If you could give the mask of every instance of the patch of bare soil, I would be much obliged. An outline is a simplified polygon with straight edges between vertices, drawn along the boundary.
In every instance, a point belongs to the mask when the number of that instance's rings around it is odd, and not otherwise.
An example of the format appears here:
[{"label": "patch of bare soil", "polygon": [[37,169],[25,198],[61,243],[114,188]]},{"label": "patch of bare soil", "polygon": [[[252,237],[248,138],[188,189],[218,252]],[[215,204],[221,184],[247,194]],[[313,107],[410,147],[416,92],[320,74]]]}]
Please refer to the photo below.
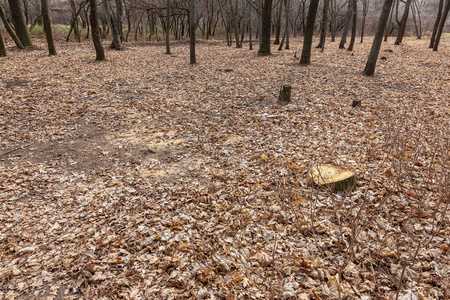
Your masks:
[{"label": "patch of bare soil", "polygon": [[21,87],[26,86],[28,82],[27,80],[19,79],[13,79],[9,80],[4,80],[3,82],[5,86],[5,88],[11,88],[17,86]]},{"label": "patch of bare soil", "polygon": [[[199,169],[207,161],[198,155],[193,155],[183,149],[183,144],[188,139],[176,139],[169,141],[160,140],[167,133],[159,132],[149,136],[136,137],[136,132],[109,132],[105,129],[94,125],[80,124],[74,132],[64,138],[43,142],[37,142],[21,145],[13,149],[0,153],[0,161],[9,165],[32,164],[41,165],[45,168],[58,168],[67,172],[100,173],[123,164],[149,165],[152,161],[160,166],[155,170],[144,169],[139,172],[142,177],[168,177],[167,181],[177,175],[185,175],[195,169]],[[169,135],[174,133],[168,131]]]},{"label": "patch of bare soil", "polygon": [[1,160],[9,164],[21,164],[25,163],[36,164],[42,164],[48,166],[61,167],[67,170],[78,170],[95,171],[113,163],[112,157],[106,157],[103,153],[108,148],[108,142],[104,139],[105,131],[98,127],[90,125],[82,125],[74,132],[73,137],[69,137],[59,140],[54,140],[43,142],[36,142],[29,144],[20,146],[15,149],[10,150],[1,155]]}]

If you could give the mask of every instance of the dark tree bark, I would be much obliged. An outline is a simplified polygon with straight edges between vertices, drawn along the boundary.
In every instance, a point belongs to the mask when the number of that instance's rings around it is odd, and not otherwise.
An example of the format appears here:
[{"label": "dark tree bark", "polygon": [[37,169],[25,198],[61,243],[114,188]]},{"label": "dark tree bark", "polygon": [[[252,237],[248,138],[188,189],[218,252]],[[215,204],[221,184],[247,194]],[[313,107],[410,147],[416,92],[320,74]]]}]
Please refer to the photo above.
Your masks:
[{"label": "dark tree bark", "polygon": [[257,37],[259,45],[259,48],[261,48],[261,43],[262,39],[261,39],[263,27],[262,26],[262,0],[258,0],[257,13],[258,26]]},{"label": "dark tree bark", "polygon": [[301,0],[300,3],[299,7],[299,11],[298,15],[300,16],[300,26],[298,30],[299,33],[303,35],[305,34],[306,28],[306,23],[307,15],[306,4],[307,0]]},{"label": "dark tree bark", "polygon": [[196,0],[190,0],[190,12],[189,25],[190,45],[190,64],[196,64],[196,60],[195,45],[196,42],[195,37],[196,25],[195,16],[196,4]]},{"label": "dark tree bark", "polygon": [[127,32],[125,36],[125,41],[128,42],[129,32],[130,34],[131,28],[131,16],[129,10],[126,10],[125,15],[126,13],[127,27]]},{"label": "dark tree bark", "polygon": [[286,39],[286,44],[285,49],[290,49],[289,36],[289,31],[290,21],[289,17],[290,7],[290,0],[285,0],[285,9],[286,27],[285,31]]},{"label": "dark tree bark", "polygon": [[319,43],[316,47],[316,48],[324,49],[326,37],[327,28],[328,20],[328,14],[329,0],[324,0],[322,18],[321,32],[320,35]]},{"label": "dark tree bark", "polygon": [[335,42],[337,26],[337,1],[335,0],[329,0],[331,1],[330,6],[330,18],[331,18],[330,22],[330,26],[331,42]]},{"label": "dark tree bark", "polygon": [[314,32],[314,26],[317,12],[319,3],[319,0],[311,0],[308,12],[304,39],[301,58],[300,60],[300,64],[303,65],[309,65],[310,63],[311,52],[313,36]]},{"label": "dark tree bark", "polygon": [[394,26],[392,26],[393,21],[392,23],[394,8],[396,6],[392,5],[391,8],[390,14],[388,18],[388,23],[385,29],[384,37],[384,41],[387,42],[389,36],[392,32],[394,30]]},{"label": "dark tree bark", "polygon": [[113,39],[110,47],[113,49],[120,50],[122,49],[121,41],[117,24],[109,4],[108,0],[103,0],[105,10],[107,15],[108,21],[109,24],[112,32],[112,37]]},{"label": "dark tree bark", "polygon": [[122,0],[117,0],[115,1],[116,5],[116,18],[117,28],[119,32],[119,36],[122,43],[124,41],[123,28],[123,7]]},{"label": "dark tree bark", "polygon": [[346,21],[343,30],[342,35],[339,46],[339,49],[343,49],[345,48],[345,44],[347,41],[347,37],[350,26],[351,20],[352,22],[353,6],[353,2],[357,0],[349,0],[348,5],[348,9],[346,17]]},{"label": "dark tree bark", "polygon": [[[157,33],[156,31],[157,27],[156,28],[154,14],[149,11],[151,10],[147,10],[146,12],[147,16],[147,21],[149,29],[149,35],[148,40],[151,41],[152,35],[155,33]],[[127,12],[127,18],[128,26],[129,30],[127,32],[127,36],[126,40],[128,40],[128,34],[131,30],[131,17],[129,9]],[[156,38],[157,38],[157,34],[156,34]]]},{"label": "dark tree bark", "polygon": [[279,1],[279,8],[277,18],[276,34],[275,38],[274,45],[278,45],[280,44],[281,26],[282,8],[283,1]]},{"label": "dark tree bark", "polygon": [[431,37],[429,48],[433,48],[436,36],[442,14],[444,4],[444,0],[440,0],[439,2],[439,6],[437,16],[434,24],[433,31]]},{"label": "dark tree bark", "polygon": [[84,15],[86,20],[86,34],[85,38],[88,39],[89,39],[89,35],[90,33],[91,27],[88,14],[88,9],[87,7],[84,11]]},{"label": "dark tree bark", "polygon": [[270,45],[271,29],[271,20],[272,4],[272,0],[264,0],[263,6],[262,9],[262,31],[260,39],[261,39],[260,47],[258,53],[260,55],[271,55]]},{"label": "dark tree bark", "polygon": [[232,35],[231,30],[232,26],[231,15],[228,21],[223,14],[222,9],[221,11],[223,23],[225,30],[226,34],[227,46],[231,46],[232,44]]},{"label": "dark tree bark", "polygon": [[347,50],[349,51],[353,51],[354,46],[356,38],[356,34],[357,16],[357,0],[353,0],[352,11],[352,29],[351,40],[349,46]]},{"label": "dark tree bark", "polygon": [[360,43],[363,43],[364,35],[365,31],[366,17],[368,13],[368,0],[363,0],[363,10],[362,14],[361,31],[361,39]]},{"label": "dark tree bark", "polygon": [[352,107],[360,107],[362,102],[361,99],[353,99],[352,103]]},{"label": "dark tree bark", "polygon": [[70,0],[69,2],[70,4],[72,16],[71,26],[71,30],[70,30],[68,35],[66,39],[66,42],[70,41],[69,40],[72,29],[78,42],[81,42],[80,35],[80,33],[78,21],[78,16],[79,12],[77,12],[76,6],[74,0]]},{"label": "dark tree bark", "polygon": [[286,29],[283,34],[283,35],[280,45],[279,43],[278,51],[281,51],[283,47],[285,41],[286,35]]},{"label": "dark tree bark", "polygon": [[377,29],[372,46],[363,74],[367,76],[371,76],[374,74],[377,61],[383,39],[383,37],[386,27],[387,22],[389,18],[390,12],[393,2],[393,0],[385,0],[383,6],[380,16]]},{"label": "dark tree bark", "polygon": [[3,38],[0,30],[0,57],[2,57],[7,56],[6,51],[6,50]]},{"label": "dark tree bark", "polygon": [[43,25],[46,37],[48,48],[49,55],[57,55],[55,46],[52,33],[51,20],[50,14],[49,13],[48,0],[41,0],[41,10],[43,22]]},{"label": "dark tree bark", "polygon": [[25,48],[22,44],[20,40],[16,34],[14,30],[10,24],[6,17],[5,12],[0,2],[0,18],[1,18],[8,33],[14,41],[15,43],[18,48],[23,49]]},{"label": "dark tree bark", "polygon": [[251,15],[252,7],[249,6],[248,18],[249,32],[249,50],[253,50],[253,46],[252,33],[252,24]]},{"label": "dark tree bark", "polygon": [[[415,1],[413,1],[411,5],[411,6],[413,21],[415,28],[417,38],[420,39],[422,38],[422,23],[419,6],[417,2]],[[416,16],[417,13],[417,18]]]},{"label": "dark tree bark", "polygon": [[166,9],[166,27],[165,34],[166,50],[166,54],[171,54],[170,47],[170,0],[167,0],[166,3],[167,8]]},{"label": "dark tree bark", "polygon": [[29,34],[27,26],[24,12],[24,8],[22,0],[8,0],[9,4],[12,21],[14,25],[15,31],[21,43],[25,47],[33,47]]},{"label": "dark tree bark", "polygon": [[443,9],[442,15],[439,24],[438,29],[437,29],[435,41],[433,47],[433,51],[437,51],[445,23],[450,9],[450,0],[447,0]]},{"label": "dark tree bark", "polygon": [[407,0],[403,14],[401,19],[399,23],[398,24],[399,27],[396,40],[394,44],[396,45],[400,45],[402,42],[403,38],[406,28],[407,21],[408,19],[411,1],[412,0]]},{"label": "dark tree bark", "polygon": [[95,50],[96,52],[96,60],[100,61],[105,60],[104,48],[103,47],[101,40],[100,29],[98,20],[97,5],[96,0],[89,0],[90,6],[90,21],[92,36],[93,41]]},{"label": "dark tree bark", "polygon": [[[242,48],[242,43],[240,42],[239,35],[239,31],[237,19],[238,18],[237,13],[237,4],[235,9],[233,9],[233,7],[232,0],[227,1],[229,2],[231,15],[232,26],[234,30],[236,44],[236,48]],[[231,25],[230,27],[230,41],[231,39]]]},{"label": "dark tree bark", "polygon": [[279,96],[277,102],[278,105],[283,106],[289,104],[291,100],[291,93],[292,87],[290,86],[282,86],[282,87],[280,90]]}]

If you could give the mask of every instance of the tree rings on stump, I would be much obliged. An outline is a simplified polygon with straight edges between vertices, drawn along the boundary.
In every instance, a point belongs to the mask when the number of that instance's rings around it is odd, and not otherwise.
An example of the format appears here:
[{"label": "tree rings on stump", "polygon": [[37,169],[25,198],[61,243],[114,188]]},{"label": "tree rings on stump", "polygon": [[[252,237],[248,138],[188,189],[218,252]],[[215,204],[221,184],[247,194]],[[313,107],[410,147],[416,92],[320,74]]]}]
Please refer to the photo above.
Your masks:
[{"label": "tree rings on stump", "polygon": [[291,100],[291,86],[282,86],[282,88],[281,88],[277,103],[278,105],[283,106],[289,104]]},{"label": "tree rings on stump", "polygon": [[331,189],[335,192],[342,191],[346,191],[355,189],[356,185],[356,177],[354,173],[349,171],[346,171],[337,167],[325,165],[320,166],[311,168],[307,174],[307,180],[309,185],[315,185],[321,187],[327,187]]}]

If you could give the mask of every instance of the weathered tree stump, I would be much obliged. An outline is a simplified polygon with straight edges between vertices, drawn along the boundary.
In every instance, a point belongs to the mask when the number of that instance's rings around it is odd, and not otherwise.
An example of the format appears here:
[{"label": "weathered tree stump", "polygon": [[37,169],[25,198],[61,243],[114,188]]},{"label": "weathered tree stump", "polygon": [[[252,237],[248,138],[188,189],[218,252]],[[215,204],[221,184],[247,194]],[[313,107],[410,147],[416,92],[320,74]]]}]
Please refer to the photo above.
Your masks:
[{"label": "weathered tree stump", "polygon": [[352,103],[352,107],[360,107],[361,105],[361,100],[358,99],[354,99]]},{"label": "weathered tree stump", "polygon": [[291,99],[291,93],[292,87],[290,86],[282,86],[282,87],[280,90],[280,91],[277,103],[279,105],[286,105],[290,103]]}]

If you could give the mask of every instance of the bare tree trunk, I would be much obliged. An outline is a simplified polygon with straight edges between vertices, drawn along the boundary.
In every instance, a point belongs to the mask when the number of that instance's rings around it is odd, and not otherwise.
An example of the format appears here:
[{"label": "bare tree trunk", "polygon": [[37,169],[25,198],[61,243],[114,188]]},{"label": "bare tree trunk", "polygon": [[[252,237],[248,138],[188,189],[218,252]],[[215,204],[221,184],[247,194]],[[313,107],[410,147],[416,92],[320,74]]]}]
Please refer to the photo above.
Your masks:
[{"label": "bare tree trunk", "polygon": [[253,50],[252,32],[252,20],[251,15],[252,7],[249,6],[248,18],[249,20],[249,50]]},{"label": "bare tree trunk", "polygon": [[96,53],[96,60],[102,61],[105,60],[105,56],[103,46],[101,41],[100,30],[98,20],[97,7],[96,0],[89,0],[90,4],[90,20],[92,35],[94,46]]},{"label": "bare tree trunk", "polygon": [[14,30],[10,24],[6,17],[5,12],[0,2],[0,18],[1,18],[8,33],[14,41],[15,43],[18,48],[23,49],[25,48],[22,44],[20,40],[16,34]]},{"label": "bare tree trunk", "polygon": [[406,26],[409,14],[409,10],[411,2],[411,0],[407,0],[403,14],[401,19],[398,25],[399,25],[398,33],[397,36],[396,40],[394,44],[396,45],[400,45],[402,42],[403,38],[406,28]]},{"label": "bare tree trunk", "polygon": [[166,54],[171,54],[170,47],[170,8],[170,0],[167,0],[166,3],[167,8],[166,9],[166,30],[165,34],[166,50]]},{"label": "bare tree trunk", "polygon": [[[156,42],[157,41],[159,41],[158,36],[158,32],[157,19],[158,15],[154,13],[147,9],[146,13],[149,41],[151,40],[151,36],[155,35]],[[138,31],[138,28],[140,28],[139,24],[143,23],[144,18],[145,14],[143,13],[140,18],[139,21],[135,27],[137,29],[134,31]]]},{"label": "bare tree trunk", "polygon": [[[303,31],[302,34],[305,35],[306,33],[306,25],[307,19],[306,4],[306,0],[302,0],[301,3],[302,1],[302,15],[301,13],[302,19],[302,27]],[[306,18],[305,16],[306,14]]]},{"label": "bare tree trunk", "polygon": [[[72,29],[78,42],[81,42],[80,35],[80,33],[78,21],[78,15],[76,7],[75,2],[74,0],[70,0],[69,2],[70,4],[72,16],[71,27],[71,31]],[[70,35],[70,31],[66,39],[67,43],[68,42]]]},{"label": "bare tree trunk", "polygon": [[439,24],[438,31],[437,29],[435,41],[433,47],[433,51],[437,51],[442,33],[450,8],[450,0],[447,0],[444,8],[442,14]]},{"label": "bare tree trunk", "polygon": [[[239,17],[239,30],[241,34],[240,43],[240,48],[242,48],[246,29],[246,23],[244,19],[245,13],[245,0],[241,0],[241,7]],[[237,2],[239,0],[236,0],[236,4]],[[238,6],[238,4],[235,5]]]},{"label": "bare tree trunk", "polygon": [[231,30],[232,26],[231,15],[230,17],[227,21],[224,16],[222,10],[221,11],[223,23],[225,30],[226,34],[227,46],[231,46],[232,44],[232,35]]},{"label": "bare tree trunk", "polygon": [[112,35],[113,41],[112,39],[111,47],[112,49],[121,50],[122,46],[121,45],[121,41],[117,24],[109,4],[108,0],[103,0],[104,5],[110,27],[111,27]]},{"label": "bare tree trunk", "polygon": [[433,48],[436,36],[442,14],[444,4],[444,0],[440,0],[439,2],[439,6],[437,15],[436,20],[434,24],[433,31],[431,37],[429,48]]},{"label": "bare tree trunk", "polygon": [[384,37],[384,41],[387,42],[389,36],[393,29],[391,29],[392,25],[392,21],[394,8],[394,5],[392,5],[392,6],[389,17],[388,18],[389,21],[386,28],[385,29]]},{"label": "bare tree trunk", "polygon": [[117,28],[119,33],[120,41],[122,42],[124,41],[123,28],[123,7],[122,0],[117,0],[115,1],[116,5],[116,20]]},{"label": "bare tree trunk", "polygon": [[[135,31],[134,36],[135,41],[137,41],[138,37],[139,29],[141,23],[143,19],[144,14],[141,14],[140,18],[139,18],[135,27]],[[157,27],[155,31],[156,38],[157,40]]]},{"label": "bare tree trunk", "polygon": [[330,10],[331,22],[330,20],[331,42],[335,42],[337,26],[337,1],[335,0],[329,0],[331,1]]},{"label": "bare tree trunk", "polygon": [[[416,35],[418,39],[421,39],[422,35],[422,23],[419,6],[418,7],[417,1],[413,1],[412,4],[411,8],[412,10],[412,15],[415,28],[416,32]],[[416,16],[417,13],[417,18]]]},{"label": "bare tree trunk", "polygon": [[276,36],[275,37],[274,45],[278,45],[280,44],[281,26],[282,8],[283,1],[279,1],[279,8],[277,18]]},{"label": "bare tree trunk", "polygon": [[387,22],[389,18],[390,12],[393,2],[393,0],[385,0],[383,6],[380,16],[377,29],[372,46],[363,74],[367,76],[371,76],[374,74],[377,61],[383,39],[383,35],[385,31]]},{"label": "bare tree trunk", "polygon": [[225,29],[226,36],[227,46],[231,46],[231,36],[230,38],[231,32],[231,20],[227,20],[223,12],[223,6],[219,11],[220,13],[223,25],[223,26]]},{"label": "bare tree trunk", "polygon": [[262,33],[261,38],[260,36],[261,41],[258,53],[260,55],[271,55],[270,47],[271,27],[271,22],[272,4],[272,0],[264,0],[262,11]]},{"label": "bare tree trunk", "polygon": [[130,34],[131,28],[131,18],[129,10],[126,11],[127,27],[127,32],[125,37],[125,41],[128,42],[129,32]]},{"label": "bare tree trunk", "polygon": [[50,14],[49,13],[48,0],[41,0],[41,10],[43,21],[44,29],[46,37],[48,47],[49,55],[57,55],[55,46],[52,33],[51,20]]},{"label": "bare tree trunk", "polygon": [[227,25],[227,44],[228,46],[232,46],[232,39],[233,41],[232,35],[233,25],[232,16],[230,13]]},{"label": "bare tree trunk", "polygon": [[353,9],[352,14],[352,29],[351,40],[349,46],[347,50],[349,51],[353,51],[354,46],[356,38],[356,34],[357,16],[357,0],[353,0],[353,6],[352,4]]},{"label": "bare tree trunk", "polygon": [[326,38],[327,27],[328,21],[328,14],[329,0],[324,0],[322,16],[322,23],[320,36],[319,43],[316,47],[322,49],[323,52],[325,44]]},{"label": "bare tree trunk", "polygon": [[257,34],[258,38],[259,48],[261,48],[262,38],[261,39],[262,35],[262,0],[258,0],[257,18],[258,20],[258,29]]},{"label": "bare tree trunk", "polygon": [[357,1],[355,0],[349,0],[348,5],[348,9],[346,17],[346,21],[344,26],[342,35],[341,40],[339,45],[339,49],[344,49],[348,33],[352,19],[353,9],[353,1]]},{"label": "bare tree trunk", "polygon": [[90,29],[91,27],[88,15],[88,9],[84,10],[84,11],[86,22],[87,28],[86,35],[86,39],[89,39]]},{"label": "bare tree trunk", "polygon": [[285,41],[286,35],[286,29],[283,34],[283,36],[278,48],[278,51],[281,51]]},{"label": "bare tree trunk", "polygon": [[6,50],[3,38],[0,30],[0,57],[2,57],[7,56],[6,51]]},{"label": "bare tree trunk", "polygon": [[285,9],[286,27],[285,31],[286,37],[286,45],[285,49],[290,49],[289,38],[289,33],[290,21],[289,17],[290,7],[290,0],[285,0]]},{"label": "bare tree trunk", "polygon": [[[232,0],[229,0],[229,1],[231,16],[232,23],[234,30],[236,44],[236,48],[241,48],[242,46],[242,44],[240,42],[239,35],[239,31],[237,21],[237,5],[236,3],[236,7],[234,10],[233,7]],[[230,36],[231,34],[231,29],[230,31]]]},{"label": "bare tree trunk", "polygon": [[195,37],[196,26],[195,17],[196,4],[196,0],[190,0],[190,12],[189,17],[190,15],[189,21],[190,47],[190,64],[196,64],[196,60],[195,45],[196,42]]},{"label": "bare tree trunk", "polygon": [[24,8],[22,0],[8,0],[10,8],[10,12],[12,20],[16,34],[21,42],[22,45],[26,47],[33,47],[29,34],[27,26],[24,12]]},{"label": "bare tree trunk", "polygon": [[309,65],[310,63],[311,52],[313,36],[314,32],[314,26],[318,7],[319,3],[319,0],[311,0],[308,12],[307,19],[305,34],[300,62],[301,65]]},{"label": "bare tree trunk", "polygon": [[363,0],[363,12],[361,26],[361,39],[360,43],[363,43],[364,33],[365,31],[366,17],[368,13],[368,0]]}]

